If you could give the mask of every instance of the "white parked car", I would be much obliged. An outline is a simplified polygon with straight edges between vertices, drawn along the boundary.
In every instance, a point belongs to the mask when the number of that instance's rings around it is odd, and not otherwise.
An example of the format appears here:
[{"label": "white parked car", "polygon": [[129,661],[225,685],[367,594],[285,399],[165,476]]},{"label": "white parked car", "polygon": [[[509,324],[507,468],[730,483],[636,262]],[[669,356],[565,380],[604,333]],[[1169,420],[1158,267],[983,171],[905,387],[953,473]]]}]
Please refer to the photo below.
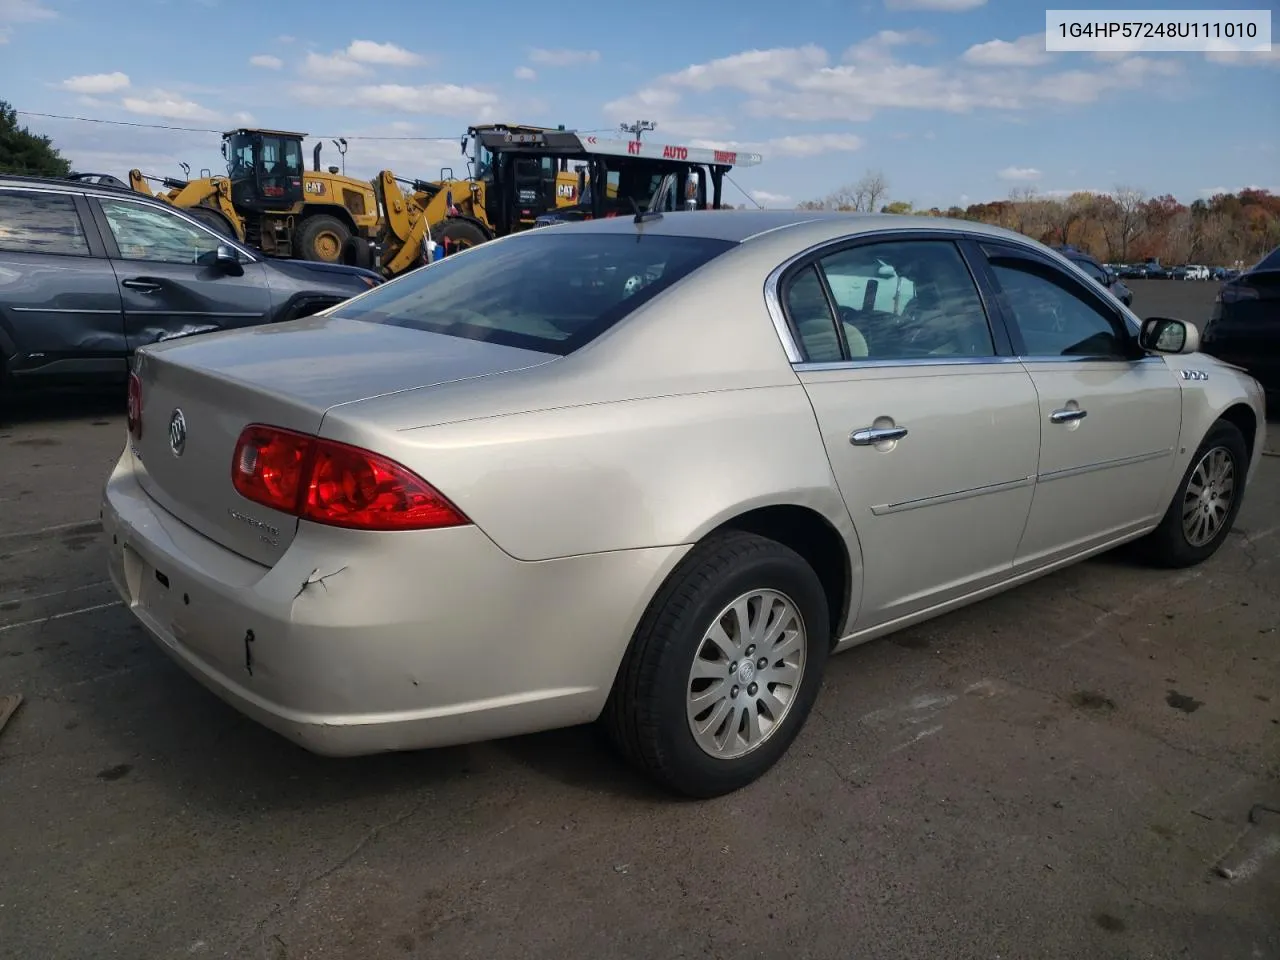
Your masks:
[{"label": "white parked car", "polygon": [[1059,254],[1010,230],[946,219],[802,212],[728,211],[621,217],[516,234],[454,254],[305,320],[142,347],[130,385],[129,437],[105,488],[103,518],[114,585],[163,650],[229,704],[314,752],[347,755],[464,743],[601,720],[623,755],[666,786],[692,796],[718,795],[753,782],[785,754],[819,696],[827,657],[1134,540],[1157,565],[1200,564],[1223,544],[1263,450],[1263,392],[1249,375],[1197,352],[1197,329],[1172,318],[1142,321]]},{"label": "white parked car", "polygon": [[1186,280],[1207,280],[1211,278],[1211,273],[1208,267],[1203,265],[1188,265],[1185,277]]}]

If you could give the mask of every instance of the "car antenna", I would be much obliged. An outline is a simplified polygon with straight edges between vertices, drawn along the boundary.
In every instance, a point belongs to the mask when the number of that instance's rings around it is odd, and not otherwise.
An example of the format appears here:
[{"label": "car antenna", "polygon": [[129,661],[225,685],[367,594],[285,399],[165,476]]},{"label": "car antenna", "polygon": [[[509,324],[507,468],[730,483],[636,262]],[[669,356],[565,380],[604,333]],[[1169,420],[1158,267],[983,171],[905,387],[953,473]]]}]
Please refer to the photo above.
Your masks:
[{"label": "car antenna", "polygon": [[662,220],[662,213],[659,211],[641,211],[637,202],[634,196],[627,196],[635,214],[633,222],[637,224],[652,220]]}]

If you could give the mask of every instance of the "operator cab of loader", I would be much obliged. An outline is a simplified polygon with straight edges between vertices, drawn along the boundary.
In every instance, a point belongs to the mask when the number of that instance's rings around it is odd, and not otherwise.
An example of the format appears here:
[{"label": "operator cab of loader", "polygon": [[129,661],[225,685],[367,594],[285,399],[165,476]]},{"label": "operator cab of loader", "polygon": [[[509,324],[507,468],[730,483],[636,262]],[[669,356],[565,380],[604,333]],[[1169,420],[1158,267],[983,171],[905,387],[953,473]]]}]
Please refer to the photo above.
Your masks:
[{"label": "operator cab of loader", "polygon": [[236,208],[257,212],[265,212],[290,209],[304,201],[304,166],[302,144],[305,135],[292,132],[241,128],[223,134],[222,152],[227,161],[228,176],[231,183],[231,199]]}]

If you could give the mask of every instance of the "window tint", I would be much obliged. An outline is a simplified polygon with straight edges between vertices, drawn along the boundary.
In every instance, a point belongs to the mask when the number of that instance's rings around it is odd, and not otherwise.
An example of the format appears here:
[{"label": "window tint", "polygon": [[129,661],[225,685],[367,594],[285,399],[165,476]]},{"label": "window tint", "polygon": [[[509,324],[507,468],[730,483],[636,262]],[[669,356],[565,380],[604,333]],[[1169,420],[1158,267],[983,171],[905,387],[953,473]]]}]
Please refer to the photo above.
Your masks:
[{"label": "window tint", "polygon": [[0,191],[0,251],[68,255],[88,255],[88,245],[73,199],[70,195],[38,192],[22,192]]},{"label": "window tint", "polygon": [[994,356],[995,347],[979,292],[957,247],[948,240],[884,242],[862,245],[827,256],[819,262],[838,308],[841,326],[851,359],[894,360],[951,356],[962,357]]},{"label": "window tint", "polygon": [[736,244],[729,241],[659,235],[578,233],[573,231],[539,230],[480,245],[420,268],[338,309],[337,316],[395,325],[556,354],[566,354],[589,342],[649,299]]},{"label": "window tint", "polygon": [[202,229],[164,210],[141,204],[104,198],[99,201],[120,251],[120,259],[189,264],[213,262],[218,246],[225,241],[213,233]]},{"label": "window tint", "polygon": [[1100,284],[1106,287],[1106,277],[1102,270],[1095,265],[1090,261],[1072,258],[1072,262],[1084,272]]},{"label": "window tint", "polygon": [[828,301],[822,287],[816,267],[810,266],[789,281],[783,298],[787,313],[797,333],[805,360],[811,362],[835,362],[843,359]]},{"label": "window tint", "polygon": [[[1050,278],[1058,271],[1026,261],[1000,261],[992,263],[992,268],[1023,339],[1027,356],[1086,356],[1123,358],[1127,356],[1126,344],[1118,334],[1113,319]],[[1064,275],[1061,282],[1070,283]]]}]

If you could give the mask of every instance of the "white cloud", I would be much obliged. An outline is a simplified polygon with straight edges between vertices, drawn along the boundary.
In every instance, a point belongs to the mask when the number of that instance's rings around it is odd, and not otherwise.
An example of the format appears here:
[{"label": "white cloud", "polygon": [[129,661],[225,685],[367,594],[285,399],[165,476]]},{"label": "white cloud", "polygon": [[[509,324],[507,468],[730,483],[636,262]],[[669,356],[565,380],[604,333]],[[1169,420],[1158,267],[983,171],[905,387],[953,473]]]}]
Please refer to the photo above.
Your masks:
[{"label": "white cloud", "polygon": [[1028,182],[1040,179],[1042,175],[1041,171],[1032,167],[1024,167],[1010,166],[998,171],[997,176],[1001,179],[1007,181]]},{"label": "white cloud", "polygon": [[1214,63],[1233,66],[1248,66],[1280,68],[1280,43],[1273,42],[1271,51],[1211,51],[1204,54],[1207,60]]},{"label": "white cloud", "polygon": [[279,35],[276,39],[277,42],[283,44],[290,44],[296,42],[296,38],[295,36],[284,34],[286,35]]},{"label": "white cloud", "polygon": [[337,80],[367,75],[371,72],[368,67],[349,58],[344,53],[320,54],[313,51],[308,53],[301,67],[301,72],[310,77],[323,80]]},{"label": "white cloud", "polygon": [[729,87],[752,93],[768,93],[772,82],[808,72],[827,63],[827,52],[816,44],[795,48],[754,49],[701,64],[697,64],[658,79],[660,84],[703,91],[724,87]]},{"label": "white cloud", "polygon": [[531,81],[537,79],[537,72],[530,67],[526,66],[520,66],[515,69],[513,74],[516,79],[527,81]]},{"label": "white cloud", "polygon": [[272,55],[264,54],[259,54],[250,57],[248,62],[254,66],[266,69],[279,70],[283,68],[285,62],[280,58]]},{"label": "white cloud", "polygon": [[312,105],[351,108],[364,108],[485,120],[492,118],[499,103],[498,95],[477,88],[452,84],[403,85],[399,84],[378,84],[334,88],[302,85],[293,89],[294,96],[302,102]]},{"label": "white cloud", "polygon": [[794,201],[792,197],[788,195],[779,194],[761,190],[755,190],[750,192],[750,196],[756,201],[764,207],[787,208],[794,206]]},{"label": "white cloud", "polygon": [[233,114],[232,119],[237,123],[246,126],[251,126],[255,124],[255,118],[253,114],[241,111]]},{"label": "white cloud", "polygon": [[702,139],[694,139],[687,145],[700,148],[744,152],[757,152],[762,154],[766,161],[774,157],[806,157],[826,153],[846,153],[859,151],[865,144],[863,138],[854,134],[834,133],[795,135],[754,141],[745,141]]},{"label": "white cloud", "polygon": [[353,40],[345,51],[346,58],[361,63],[395,66],[409,66],[418,65],[424,62],[424,58],[420,55],[389,42],[381,43],[365,40]]},{"label": "white cloud", "polygon": [[0,0],[0,23],[23,23],[54,19],[58,17],[57,12],[45,6],[38,0]]},{"label": "white cloud", "polygon": [[1008,67],[1036,66],[1050,61],[1050,54],[1045,51],[1045,42],[1043,34],[1029,34],[1012,41],[996,39],[974,45],[967,49],[961,58],[966,62],[977,66]]},{"label": "white cloud", "polygon": [[926,31],[920,30],[898,31],[894,30],[882,30],[873,36],[850,47],[845,51],[843,59],[847,61],[862,61],[885,60],[892,57],[892,48],[901,46],[929,44],[935,41],[933,36]]},{"label": "white cloud", "polygon": [[123,107],[130,112],[142,115],[171,119],[192,120],[215,120],[220,117],[217,113],[176,93],[157,90],[145,97],[125,97],[121,102]]},{"label": "white cloud", "polygon": [[529,52],[529,62],[550,67],[563,67],[589,63],[597,63],[600,59],[600,51],[592,50],[553,49],[535,48]]},{"label": "white cloud", "polygon": [[963,12],[983,6],[988,0],[886,0],[885,5],[888,10],[924,10],[944,12]]},{"label": "white cloud", "polygon": [[1132,57],[1100,71],[1071,70],[1045,76],[1028,90],[1031,95],[1041,99],[1077,104],[1094,102],[1104,93],[1110,90],[1143,88],[1149,86],[1155,78],[1175,76],[1181,70],[1178,62]]},{"label": "white cloud", "polygon": [[130,80],[127,74],[117,71],[110,73],[73,76],[62,81],[60,85],[65,90],[76,93],[88,95],[97,95],[110,93],[125,89],[130,86]]}]

